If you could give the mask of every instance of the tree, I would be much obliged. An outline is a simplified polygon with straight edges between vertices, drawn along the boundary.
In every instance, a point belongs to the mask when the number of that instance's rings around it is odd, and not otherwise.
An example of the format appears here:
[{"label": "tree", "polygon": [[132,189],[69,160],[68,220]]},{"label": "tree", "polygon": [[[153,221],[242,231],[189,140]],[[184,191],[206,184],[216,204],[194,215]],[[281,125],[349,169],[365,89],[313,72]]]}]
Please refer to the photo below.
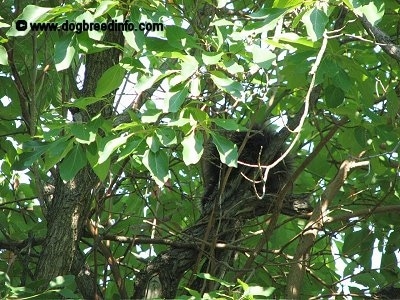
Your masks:
[{"label": "tree", "polygon": [[[47,2],[32,4],[27,1],[5,1],[1,6],[0,41],[0,179],[0,273],[2,297],[130,298],[218,297],[228,298],[251,297],[300,298],[340,296],[396,297],[399,290],[399,210],[399,87],[398,5],[397,1],[291,2],[203,1],[99,1]],[[211,160],[207,151],[214,143],[227,171],[225,183],[236,166],[242,170],[262,169],[266,175],[283,147],[290,150],[296,168],[278,194],[257,196],[251,189],[251,178],[240,177],[227,189],[221,180],[210,209],[202,214],[199,207],[204,190],[201,163]],[[276,133],[258,166],[245,166],[237,159],[242,147],[228,139],[236,132],[246,132],[247,140],[255,123],[273,129]],[[117,22],[136,26],[136,30],[116,28]],[[50,30],[54,23],[63,30]]]}]

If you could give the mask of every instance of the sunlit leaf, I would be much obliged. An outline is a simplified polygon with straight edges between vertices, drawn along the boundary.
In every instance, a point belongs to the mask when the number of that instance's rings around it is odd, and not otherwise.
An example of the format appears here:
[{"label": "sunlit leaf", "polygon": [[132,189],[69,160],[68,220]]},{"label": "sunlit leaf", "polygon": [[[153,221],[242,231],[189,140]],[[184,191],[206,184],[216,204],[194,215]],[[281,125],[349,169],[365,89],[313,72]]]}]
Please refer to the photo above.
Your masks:
[{"label": "sunlit leaf", "polygon": [[230,167],[237,167],[238,154],[238,150],[236,144],[224,137],[218,134],[214,133],[212,133],[213,142],[216,146],[220,157],[221,162],[222,162]]},{"label": "sunlit leaf", "polygon": [[192,132],[187,136],[183,139],[182,143],[183,149],[182,153],[183,155],[183,159],[186,165],[195,164],[199,161],[204,151],[203,146],[204,139],[202,133],[194,130],[192,130]]}]

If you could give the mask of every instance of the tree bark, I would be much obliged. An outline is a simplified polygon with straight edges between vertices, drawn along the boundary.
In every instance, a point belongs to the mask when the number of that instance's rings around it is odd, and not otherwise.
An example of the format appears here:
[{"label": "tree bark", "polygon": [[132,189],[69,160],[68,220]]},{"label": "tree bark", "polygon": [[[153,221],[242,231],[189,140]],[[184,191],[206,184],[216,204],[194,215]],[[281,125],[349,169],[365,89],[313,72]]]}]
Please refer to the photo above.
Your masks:
[{"label": "tree bark", "polygon": [[[199,262],[199,266],[195,268],[201,272],[209,272],[216,277],[223,278],[223,274],[226,270],[226,264],[232,256],[233,250],[217,249],[212,245],[216,242],[232,243],[239,236],[242,224],[245,220],[269,213],[274,209],[274,198],[262,199],[258,199],[246,188],[230,193],[226,193],[227,197],[222,199],[222,206],[209,214],[203,216],[192,226],[183,232],[180,237],[182,240],[203,241],[205,246],[202,249],[194,245],[193,248],[182,248],[173,246],[168,250],[161,253],[140,272],[136,275],[136,279],[134,285],[135,291],[133,297],[135,299],[148,299],[148,289],[150,286],[150,281],[157,277],[161,285],[160,293],[154,296],[169,299],[176,297],[178,285],[185,272],[192,268]],[[303,195],[296,197],[296,195],[290,195],[284,199],[282,212],[289,215],[305,215],[312,210],[307,198]],[[208,291],[210,287],[204,287],[204,282],[200,279],[196,279],[191,286],[192,289]],[[208,271],[208,263],[212,267],[213,271]],[[199,255],[207,257],[203,260]]]},{"label": "tree bark", "polygon": [[[55,190],[46,215],[47,227],[47,232],[42,250],[35,274],[36,279],[43,279],[46,286],[48,281],[57,276],[73,273],[76,277],[77,284],[85,298],[93,299],[100,295],[93,279],[91,287],[89,279],[94,277],[87,269],[78,248],[79,241],[89,213],[93,197],[92,192],[99,180],[88,165],[79,172],[74,179],[64,183],[59,175],[55,179]],[[108,50],[86,56],[86,67],[84,85],[81,96],[94,96],[98,79],[107,69],[119,62],[120,51],[114,48]],[[82,121],[87,121],[92,117],[100,113],[107,118],[111,116],[112,109],[103,109],[107,106],[112,108],[112,101],[106,103],[102,102],[91,105],[87,108],[87,113]],[[123,37],[121,32],[107,31],[104,41],[122,45]]]}]

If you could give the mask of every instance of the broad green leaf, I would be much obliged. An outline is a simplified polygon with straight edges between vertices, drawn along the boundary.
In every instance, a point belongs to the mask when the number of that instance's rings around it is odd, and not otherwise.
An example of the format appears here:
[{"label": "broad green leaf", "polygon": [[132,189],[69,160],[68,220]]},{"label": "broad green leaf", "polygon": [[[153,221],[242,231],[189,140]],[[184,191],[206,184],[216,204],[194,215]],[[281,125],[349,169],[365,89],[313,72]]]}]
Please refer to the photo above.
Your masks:
[{"label": "broad green leaf", "polygon": [[221,66],[225,69],[231,74],[237,76],[243,73],[244,71],[244,67],[241,65],[240,65],[234,61],[230,60],[225,60],[217,65]]},{"label": "broad green leaf", "polygon": [[163,39],[152,37],[146,37],[145,40],[145,46],[146,50],[150,51],[165,52],[173,52],[178,50],[176,49],[181,49],[181,48],[177,43],[176,46],[180,47],[178,48],[172,45],[168,42],[168,39]]},{"label": "broad green leaf", "polygon": [[135,89],[137,93],[140,93],[150,88],[158,81],[170,75],[176,71],[168,71],[164,73],[162,73],[158,70],[154,70],[153,74],[148,75],[144,75],[139,78],[137,84],[135,85]]},{"label": "broad green leaf", "polygon": [[202,133],[194,130],[192,130],[192,132],[187,136],[183,139],[182,143],[183,149],[182,153],[184,162],[186,165],[195,164],[199,161],[202,155],[204,150],[203,145],[204,140],[203,135]]},{"label": "broad green leaf", "polygon": [[125,38],[125,40],[128,44],[131,47],[137,52],[144,48],[143,47],[145,38],[143,32],[141,31],[123,31],[123,34]]},{"label": "broad green leaf", "polygon": [[92,128],[89,126],[90,125],[73,123],[72,125],[71,123],[71,133],[74,135],[77,142],[83,144],[89,144],[95,141],[97,133],[97,128]]},{"label": "broad green leaf", "polygon": [[23,149],[25,151],[21,153],[16,159],[12,167],[13,170],[24,170],[32,166],[32,164],[38,160],[44,152],[45,153],[50,148],[51,144],[52,143],[46,143],[38,141],[30,141],[23,144]]},{"label": "broad green leaf", "polygon": [[212,21],[211,20],[210,26],[214,26],[218,27],[223,26],[221,27],[234,26],[234,22],[233,24],[232,20],[222,19],[217,19]]},{"label": "broad green leaf", "polygon": [[125,76],[126,70],[119,65],[118,64],[113,66],[103,73],[97,84],[95,95],[97,97],[102,97],[110,93],[119,88]]},{"label": "broad green leaf", "polygon": [[2,46],[0,44],[0,64],[3,65],[8,65],[8,57],[6,49]]},{"label": "broad green leaf", "polygon": [[198,71],[198,69],[199,65],[197,60],[194,57],[190,56],[186,56],[183,58],[183,62],[181,64],[181,75],[180,82],[186,81],[186,80]]},{"label": "broad green leaf", "polygon": [[237,167],[238,153],[237,145],[233,143],[233,142],[224,137],[220,135],[215,133],[211,133],[213,140],[213,142],[216,146],[219,153],[220,158],[221,162],[222,162],[230,167]]},{"label": "broad green leaf", "polygon": [[79,98],[70,103],[68,103],[64,106],[71,107],[75,107],[79,108],[84,109],[89,105],[95,103],[99,101],[105,100],[105,98],[91,97],[85,97],[83,98]]},{"label": "broad green leaf", "polygon": [[226,76],[227,75],[220,71],[211,71],[211,77],[214,83],[220,88],[235,97],[240,99],[242,95],[243,89],[242,85],[238,82],[237,82]]},{"label": "broad green leaf", "polygon": [[302,21],[305,24],[307,32],[312,41],[314,41],[318,40],[322,37],[325,30],[325,27],[329,19],[328,18],[324,11],[314,8],[305,13],[303,16]]},{"label": "broad green leaf", "polygon": [[333,108],[337,107],[343,103],[344,99],[344,94],[343,90],[335,86],[331,85],[325,88],[325,92],[326,98],[325,96],[327,107],[329,108]]},{"label": "broad green leaf", "polygon": [[108,12],[108,11],[119,3],[118,1],[104,1],[104,0],[100,2],[99,7],[98,5],[94,14],[94,18],[96,18],[103,15]]},{"label": "broad green leaf", "polygon": [[[89,52],[89,49],[93,49],[95,45],[94,41],[92,40],[99,41],[100,41],[104,33],[102,31],[90,30],[86,30],[84,27],[83,22],[87,23],[92,23],[96,22],[95,18],[91,12],[87,11],[85,11],[85,12],[75,18],[76,25],[75,29],[77,34],[77,39],[82,50],[86,51],[84,52]],[[83,37],[88,37],[92,45],[88,45],[88,47],[84,47],[85,41]],[[90,42],[88,41],[86,40],[86,42]]]},{"label": "broad green leaf", "polygon": [[224,54],[225,53],[217,53],[207,52],[203,52],[202,54],[202,58],[203,62],[207,65],[213,65],[218,63],[221,59]]},{"label": "broad green leaf", "polygon": [[199,77],[197,76],[195,76],[190,82],[190,92],[191,96],[196,97],[200,96],[201,94],[201,81]]},{"label": "broad green leaf", "polygon": [[145,166],[150,172],[151,177],[153,178],[158,186],[163,186],[168,178],[169,164],[169,160],[167,154],[161,150],[155,153],[149,150],[146,150],[143,156],[142,161]]},{"label": "broad green leaf", "polygon": [[175,132],[176,131],[169,127],[160,127],[156,129],[155,132],[158,138],[162,145],[167,147],[173,145],[177,143],[177,140]]},{"label": "broad green leaf", "polygon": [[198,291],[185,287],[183,288],[188,291],[191,296],[195,297],[195,299],[201,299],[202,297],[202,296]]},{"label": "broad green leaf", "polygon": [[121,151],[117,161],[118,162],[130,155],[137,155],[139,151],[139,153],[143,153],[145,151],[140,151],[142,147],[140,146],[144,144],[144,139],[140,138],[134,138],[128,140],[126,145],[125,146]]},{"label": "broad green leaf", "polygon": [[75,286],[75,276],[73,275],[64,275],[62,276],[58,276],[49,282],[49,287],[55,289],[53,288],[60,287],[71,286]]},{"label": "broad green leaf", "polygon": [[122,145],[124,145],[129,137],[133,135],[132,134],[128,134],[130,135],[121,136],[111,140],[106,143],[103,149],[99,149],[99,157],[98,164],[101,164],[106,161],[115,150]]},{"label": "broad green leaf", "polygon": [[161,146],[161,144],[157,136],[158,135],[154,135],[146,138],[146,142],[150,150],[155,153],[159,151]]},{"label": "broad green leaf", "polygon": [[[177,49],[184,49],[187,51],[188,48],[191,48],[196,47],[197,49],[196,41],[193,36],[189,35],[185,29],[179,26],[167,26],[165,32],[168,44]],[[162,49],[158,49],[158,51],[163,51]]]},{"label": "broad green leaf", "polygon": [[395,91],[393,87],[389,89],[387,93],[387,109],[389,114],[392,118],[396,118],[397,115],[399,111],[400,105],[400,100]]},{"label": "broad green leaf", "polygon": [[52,9],[47,7],[42,7],[34,5],[27,5],[23,10],[22,14],[18,18],[14,20],[13,25],[7,33],[7,36],[12,36],[16,37],[19,36],[25,36],[30,30],[30,23],[33,23],[40,19],[45,14]]},{"label": "broad green leaf", "polygon": [[85,153],[81,145],[77,144],[67,155],[59,165],[61,178],[65,181],[68,181],[74,178],[75,175],[86,165],[87,161]]},{"label": "broad green leaf", "polygon": [[297,34],[292,32],[287,32],[289,33],[283,33],[280,37],[280,41],[285,42],[292,44],[296,47],[296,44],[300,46],[311,47],[309,48],[314,48],[315,44],[315,43],[304,37],[302,37]]},{"label": "broad green leaf", "polygon": [[95,173],[101,181],[105,180],[109,172],[111,159],[110,157],[107,159],[101,164],[98,163],[99,159],[99,152],[96,143],[92,143],[87,147],[86,156],[87,160],[88,160],[90,165]]},{"label": "broad green leaf", "polygon": [[141,119],[143,123],[150,123],[157,122],[159,118],[162,114],[163,113],[162,110],[158,109],[148,109],[144,111],[141,117]]},{"label": "broad green leaf", "polygon": [[256,19],[264,19],[267,23],[265,24],[271,24],[269,23],[276,22],[279,18],[283,17],[284,13],[288,10],[287,9],[275,8],[266,8],[258,10],[250,15],[251,18]]},{"label": "broad green leaf", "polygon": [[187,86],[184,86],[180,91],[167,95],[165,101],[164,99],[164,103],[163,112],[177,112],[186,99],[187,95],[189,94],[189,90]]},{"label": "broad green leaf", "polygon": [[332,74],[333,83],[338,87],[342,89],[343,91],[348,92],[352,90],[353,84],[354,81],[350,78],[346,72],[346,71],[341,68],[334,74]]},{"label": "broad green leaf", "polygon": [[227,130],[232,131],[246,131],[246,127],[241,125],[237,123],[237,120],[229,119],[212,119],[212,123],[213,122],[220,127]]},{"label": "broad green leaf", "polygon": [[230,287],[234,286],[234,284],[224,280],[211,275],[208,273],[200,273],[196,275],[200,278],[201,278],[216,282],[217,282],[226,287]]},{"label": "broad green leaf", "polygon": [[353,278],[354,281],[364,286],[371,288],[376,286],[375,278],[374,277],[371,273],[375,273],[372,271],[368,272],[361,272],[355,276]]},{"label": "broad green leaf", "polygon": [[173,127],[174,126],[181,127],[187,124],[190,124],[191,123],[191,119],[182,117],[181,117],[176,120],[171,120],[173,121],[168,122],[167,126]]},{"label": "broad green leaf", "polygon": [[273,6],[275,8],[288,8],[298,6],[300,5],[305,1],[301,0],[275,0]]},{"label": "broad green leaf", "polygon": [[266,49],[263,49],[257,45],[253,45],[252,49],[253,59],[254,63],[255,63],[261,67],[266,69],[270,68],[273,62],[276,58],[276,55],[270,51]]},{"label": "broad green leaf", "polygon": [[72,138],[71,140],[70,136],[67,136],[59,138],[50,144],[48,149],[44,154],[44,170],[48,170],[53,167],[65,157],[71,150],[74,144]]},{"label": "broad green leaf", "polygon": [[63,37],[55,43],[55,50],[54,59],[57,71],[61,71],[66,69],[69,68],[72,61],[76,53],[76,49],[74,48],[78,45],[76,45],[75,35],[71,34],[70,34]]},{"label": "broad green leaf", "polygon": [[367,129],[363,127],[359,126],[355,128],[354,129],[354,138],[361,147],[365,149],[367,147],[367,143],[370,136],[370,135]]},{"label": "broad green leaf", "polygon": [[[354,11],[357,15],[361,15],[365,16],[370,23],[374,26],[376,26],[381,20],[385,13],[385,2],[383,1],[364,1],[352,0],[350,1],[354,7]],[[361,4],[366,4],[364,5],[359,5]]]}]

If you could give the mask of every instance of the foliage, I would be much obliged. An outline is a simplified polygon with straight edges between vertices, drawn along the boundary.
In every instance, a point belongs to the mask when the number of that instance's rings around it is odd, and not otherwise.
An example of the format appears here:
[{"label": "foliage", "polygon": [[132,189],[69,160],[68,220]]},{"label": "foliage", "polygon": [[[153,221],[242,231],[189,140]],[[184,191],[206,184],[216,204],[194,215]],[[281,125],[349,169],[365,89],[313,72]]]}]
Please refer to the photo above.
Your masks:
[{"label": "foliage", "polygon": [[[207,141],[213,139],[223,163],[236,168],[239,149],[223,135],[228,131],[244,131],[248,127],[268,121],[278,131],[302,112],[303,104],[309,102],[303,121],[286,142],[293,144],[296,168],[295,193],[312,193],[312,206],[319,207],[344,160],[369,162],[363,167],[354,169],[328,199],[329,206],[323,210],[323,221],[309,251],[308,262],[299,297],[349,295],[365,297],[388,287],[400,288],[399,255],[399,170],[400,106],[398,26],[400,21],[398,4],[395,0],[363,1],[204,1],[71,1],[61,4],[51,1],[40,1],[40,7],[24,1],[5,0],[0,7],[0,281],[0,297],[82,297],[78,271],[60,271],[52,281],[41,275],[39,261],[53,237],[49,233],[53,226],[68,228],[76,235],[70,254],[82,253],[85,264],[105,299],[134,295],[134,281],[149,261],[175,243],[193,243],[181,233],[196,222],[200,215],[199,204],[203,190],[200,164]],[[215,278],[194,267],[185,274],[178,289],[178,296],[232,298],[285,297],[293,263],[307,229],[307,219],[280,215],[268,240],[264,241],[273,218],[270,214],[247,221],[241,229],[241,237],[237,242],[234,260],[224,278]],[[109,42],[102,31],[17,31],[15,21],[40,22],[106,22],[110,19],[150,24],[163,23],[164,31],[123,31],[125,43]],[[70,203],[66,194],[76,192],[78,218],[83,218],[76,227],[72,217],[65,223],[54,224],[54,203]],[[111,65],[98,74],[86,65],[88,59],[111,48],[120,50],[120,62],[107,61]],[[204,295],[189,288],[196,274],[216,284],[214,291]],[[89,95],[83,91],[91,75],[97,80]],[[317,102],[310,101],[310,92],[318,90]]]}]

